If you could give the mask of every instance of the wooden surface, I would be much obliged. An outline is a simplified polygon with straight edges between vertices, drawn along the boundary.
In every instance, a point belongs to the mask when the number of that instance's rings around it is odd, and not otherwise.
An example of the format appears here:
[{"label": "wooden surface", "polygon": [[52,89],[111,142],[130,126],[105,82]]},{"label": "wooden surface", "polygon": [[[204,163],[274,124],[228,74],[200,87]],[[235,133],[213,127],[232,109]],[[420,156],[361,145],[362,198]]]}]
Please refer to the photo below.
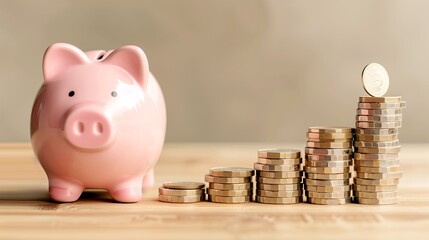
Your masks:
[{"label": "wooden surface", "polygon": [[47,181],[43,171],[34,157],[29,144],[0,144],[0,239],[195,239],[315,239],[429,239],[429,183],[428,179],[429,163],[429,144],[423,145],[403,144],[401,155],[402,167],[405,173],[400,184],[400,204],[388,206],[371,206],[352,204],[341,206],[320,206],[303,203],[294,205],[269,205],[254,203],[231,205],[203,202],[195,204],[170,204],[157,201],[157,188],[163,181],[190,180],[203,181],[205,175],[210,167],[221,166],[252,166],[258,148],[268,147],[303,148],[303,144],[225,144],[167,144],[156,168],[156,187],[144,193],[144,200],[134,204],[124,204],[112,202],[109,196],[103,191],[86,191],[79,201],[73,203],[59,204],[50,201],[47,194]]}]

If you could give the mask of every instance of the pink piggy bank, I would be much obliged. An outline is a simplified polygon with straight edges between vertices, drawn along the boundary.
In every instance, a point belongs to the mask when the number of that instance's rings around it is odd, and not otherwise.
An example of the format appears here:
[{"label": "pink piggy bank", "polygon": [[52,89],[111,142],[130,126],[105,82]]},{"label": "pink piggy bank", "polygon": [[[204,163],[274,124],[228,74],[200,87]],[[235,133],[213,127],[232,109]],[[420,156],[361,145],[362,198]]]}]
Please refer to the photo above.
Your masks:
[{"label": "pink piggy bank", "polygon": [[70,44],[55,43],[46,50],[43,61],[44,82],[36,97],[31,116],[31,139],[34,151],[47,175],[49,182],[49,193],[52,199],[59,202],[71,202],[77,200],[84,189],[106,189],[115,201],[122,202],[138,202],[142,195],[142,188],[152,187],[154,180],[153,169],[160,155],[164,141],[166,125],[166,110],[162,92],[156,80],[149,71],[148,61],[143,51],[135,46],[125,46],[115,50],[106,52],[101,50],[85,52]]}]

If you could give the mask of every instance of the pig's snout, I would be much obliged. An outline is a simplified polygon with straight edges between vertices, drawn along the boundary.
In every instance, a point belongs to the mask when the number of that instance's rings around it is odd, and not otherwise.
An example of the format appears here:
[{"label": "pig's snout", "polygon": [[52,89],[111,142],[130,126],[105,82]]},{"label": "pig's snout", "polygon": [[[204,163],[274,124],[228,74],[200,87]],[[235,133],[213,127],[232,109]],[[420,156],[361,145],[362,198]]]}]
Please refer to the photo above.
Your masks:
[{"label": "pig's snout", "polygon": [[114,134],[112,124],[110,119],[101,106],[91,105],[93,106],[85,106],[77,107],[71,110],[66,119],[64,129],[67,140],[72,144],[77,147],[85,149],[95,149],[105,147],[112,141]]}]

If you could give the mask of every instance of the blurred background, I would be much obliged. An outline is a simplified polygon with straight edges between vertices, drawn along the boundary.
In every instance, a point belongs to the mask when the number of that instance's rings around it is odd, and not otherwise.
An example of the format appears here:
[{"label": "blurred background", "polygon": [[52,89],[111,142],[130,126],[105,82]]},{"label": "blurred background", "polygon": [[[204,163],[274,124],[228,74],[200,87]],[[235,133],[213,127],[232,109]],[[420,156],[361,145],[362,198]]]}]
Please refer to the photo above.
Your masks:
[{"label": "blurred background", "polygon": [[320,1],[192,0],[114,1],[110,0],[74,1],[20,0],[0,2],[0,142],[29,142],[29,118],[34,97],[42,82],[41,62],[44,51],[51,43],[64,42],[73,44],[85,50],[118,48],[123,45],[134,44],[143,48],[149,59],[151,69],[163,88],[168,110],[167,142],[304,142],[307,127],[315,125],[354,126],[358,97],[366,94],[362,87],[360,78],[361,70],[367,63],[378,62],[385,66],[390,76],[390,88],[387,95],[401,95],[407,102],[401,132],[401,142],[428,142],[429,104],[429,59],[429,1],[377,1],[371,0],[349,1]]}]

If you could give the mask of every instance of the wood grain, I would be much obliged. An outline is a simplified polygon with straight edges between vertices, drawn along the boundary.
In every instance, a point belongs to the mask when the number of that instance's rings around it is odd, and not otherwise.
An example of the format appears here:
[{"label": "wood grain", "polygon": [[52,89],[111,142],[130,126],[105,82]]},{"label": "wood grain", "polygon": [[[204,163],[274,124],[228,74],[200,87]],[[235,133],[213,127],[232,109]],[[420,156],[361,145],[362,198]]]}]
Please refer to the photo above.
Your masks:
[{"label": "wood grain", "polygon": [[36,160],[29,144],[0,144],[0,239],[167,239],[192,239],[196,238],[211,239],[334,239],[402,239],[406,238],[429,239],[429,184],[427,180],[429,165],[429,144],[404,144],[401,154],[401,165],[405,173],[400,184],[400,204],[389,206],[369,206],[354,204],[342,206],[320,206],[308,204],[285,205],[279,206],[254,203],[231,205],[203,202],[195,204],[170,204],[157,201],[157,188],[163,181],[193,180],[202,181],[209,168],[217,166],[242,166],[251,167],[256,158],[257,148],[282,147],[303,149],[303,145],[294,144],[222,143],[214,144],[167,144],[156,168],[156,187],[144,193],[144,200],[134,204],[113,203],[108,194],[100,190],[86,191],[78,202],[59,204],[50,201],[47,192],[47,181],[44,173]]}]

